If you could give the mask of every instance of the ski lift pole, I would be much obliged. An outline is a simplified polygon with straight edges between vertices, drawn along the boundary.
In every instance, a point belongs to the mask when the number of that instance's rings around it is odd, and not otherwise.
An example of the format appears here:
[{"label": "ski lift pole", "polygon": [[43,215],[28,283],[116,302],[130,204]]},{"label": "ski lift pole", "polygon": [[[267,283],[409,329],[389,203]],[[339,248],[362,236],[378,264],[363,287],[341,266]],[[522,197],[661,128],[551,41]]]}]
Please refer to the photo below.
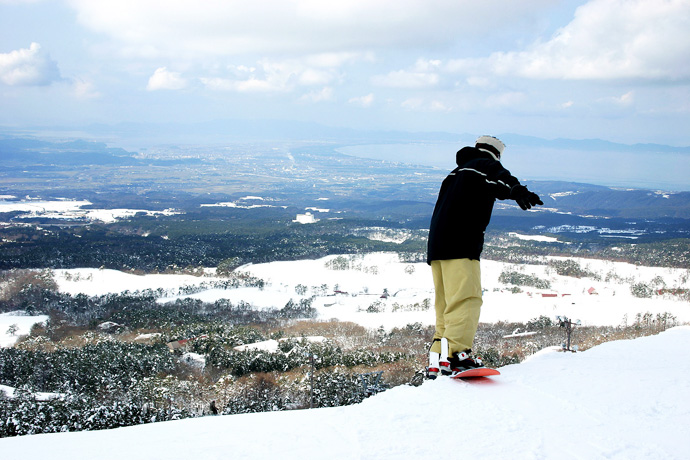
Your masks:
[{"label": "ski lift pole", "polygon": [[571,334],[574,326],[582,324],[580,320],[574,322],[566,317],[557,316],[559,323],[560,327],[565,328],[566,332],[566,338],[567,342],[563,346],[564,351],[575,351],[577,350],[571,350]]},{"label": "ski lift pole", "polygon": [[313,408],[314,402],[314,380],[315,364],[315,360],[319,357],[315,355],[312,350],[303,354],[309,357],[310,369],[310,392],[309,409]]},{"label": "ski lift pole", "polygon": [[310,375],[310,409],[314,408],[313,407],[314,393],[314,355],[312,351],[310,354],[310,364],[311,368]]}]

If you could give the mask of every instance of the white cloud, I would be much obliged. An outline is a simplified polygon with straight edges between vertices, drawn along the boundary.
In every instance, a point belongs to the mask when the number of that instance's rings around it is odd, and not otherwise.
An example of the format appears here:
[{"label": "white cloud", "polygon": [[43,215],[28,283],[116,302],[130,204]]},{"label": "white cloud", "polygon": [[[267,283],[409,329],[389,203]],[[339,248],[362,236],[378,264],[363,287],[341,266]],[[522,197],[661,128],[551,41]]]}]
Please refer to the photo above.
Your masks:
[{"label": "white cloud", "polygon": [[333,72],[325,70],[307,68],[301,71],[298,78],[299,84],[306,86],[314,86],[327,84],[331,82],[335,77]]},{"label": "white cloud", "polygon": [[309,93],[302,96],[299,100],[310,102],[315,102],[313,103],[320,102],[329,101],[333,100],[333,88],[329,87],[325,87],[318,91],[313,91]]},{"label": "white cloud", "polygon": [[74,95],[79,99],[92,99],[99,98],[101,95],[95,88],[94,84],[90,81],[79,79],[75,79],[72,83]]},{"label": "white cloud", "polygon": [[493,94],[487,97],[485,102],[486,106],[494,108],[501,108],[518,106],[522,106],[527,99],[526,95],[521,92],[514,91],[510,92],[505,92],[501,93]]},{"label": "white cloud", "polygon": [[484,88],[488,87],[491,85],[491,81],[487,77],[479,76],[471,76],[466,79],[467,84],[470,86]]},{"label": "white cloud", "polygon": [[407,110],[414,111],[437,112],[448,112],[452,110],[444,103],[437,100],[427,101],[423,98],[418,98],[416,97],[407,99],[401,103],[401,107]]},{"label": "white cloud", "polygon": [[258,63],[257,67],[237,66],[228,66],[228,73],[231,75],[218,77],[201,77],[200,79],[207,88],[214,90],[239,92],[242,93],[256,93],[279,92],[289,91],[294,88],[297,76],[292,65],[282,62],[273,62],[265,60]]},{"label": "white cloud", "polygon": [[231,75],[235,80],[241,80],[255,78],[257,71],[257,67],[253,66],[237,65],[230,65],[226,67],[227,73]]},{"label": "white cloud", "polygon": [[603,98],[598,101],[606,105],[612,105],[622,107],[628,107],[634,104],[635,97],[634,91],[630,91],[620,96],[616,96]]},{"label": "white cloud", "polygon": [[444,102],[435,100],[433,100],[429,105],[429,110],[432,111],[447,112],[451,111],[451,108],[447,106]]},{"label": "white cloud", "polygon": [[187,80],[183,78],[179,72],[170,71],[165,67],[159,67],[148,80],[147,89],[149,91],[164,90],[177,90],[184,89],[187,85]]},{"label": "white cloud", "polygon": [[331,52],[329,53],[321,53],[305,56],[303,60],[305,65],[320,68],[339,68],[346,64],[361,61],[373,62],[375,59],[374,54],[370,52],[363,53],[347,52]]},{"label": "white cloud", "polygon": [[39,86],[48,85],[62,79],[58,70],[57,63],[50,58],[49,54],[42,50],[40,44],[36,43],[32,43],[28,49],[24,48],[6,53],[0,53],[0,81],[7,85],[14,86]]},{"label": "white cloud", "polygon": [[[272,55],[283,53],[299,54],[368,52],[390,48],[446,45],[456,43],[459,36],[474,39],[491,34],[491,30],[518,23],[524,18],[530,18],[555,0],[532,0],[528,2],[507,2],[503,0],[444,0],[430,3],[426,0],[255,0],[229,0],[200,3],[194,0],[66,0],[76,10],[79,22],[93,30],[105,35],[130,52],[140,49],[150,57],[152,52],[161,56],[183,58],[199,58],[257,53]],[[476,18],[490,18],[490,27]]]},{"label": "white cloud", "polygon": [[525,51],[513,52],[497,52],[484,59],[461,59],[450,62],[448,68],[452,71],[477,74],[484,72],[507,76],[518,76],[537,79],[621,79],[625,78],[640,79],[673,80],[690,78],[690,41],[687,37],[690,29],[690,0],[593,0],[577,9],[573,20],[548,41],[536,43]]},{"label": "white cloud", "polygon": [[350,98],[347,103],[358,106],[365,108],[371,107],[374,101],[374,95],[375,94],[371,93],[365,96]]},{"label": "white cloud", "polygon": [[619,104],[628,106],[634,103],[634,91],[631,91],[624,94],[615,100],[619,103]]},{"label": "white cloud", "polygon": [[[328,60],[316,60],[308,58],[303,60],[295,59],[276,61],[265,59],[258,62],[256,66],[228,66],[226,70],[227,75],[209,77],[205,76],[200,78],[203,84],[210,89],[240,92],[286,92],[291,91],[300,86],[318,86],[327,87],[342,77],[336,69],[326,67]],[[304,61],[320,66],[307,66]]]},{"label": "white cloud", "polygon": [[417,110],[421,108],[423,106],[424,102],[422,98],[411,98],[407,99],[401,103],[401,107],[410,110]]},{"label": "white cloud", "polygon": [[442,65],[442,61],[438,59],[419,59],[415,62],[414,69],[417,72],[425,72],[423,73],[433,72],[437,71]]},{"label": "white cloud", "polygon": [[245,80],[236,80],[224,78],[207,78],[203,77],[199,79],[208,89],[222,91],[230,91],[244,93],[271,92],[286,91],[285,87],[281,85],[277,85],[273,82],[266,80],[262,80],[254,78],[250,78]]},{"label": "white cloud", "polygon": [[376,75],[371,78],[371,83],[377,86],[380,86],[396,88],[406,88],[410,89],[419,88],[427,88],[435,86],[439,83],[439,75],[435,73],[418,72],[402,70],[399,70],[390,72],[386,75]]},{"label": "white cloud", "polygon": [[371,83],[377,86],[396,88],[416,89],[436,87],[440,81],[439,71],[442,66],[442,61],[437,59],[418,59],[410,70],[400,70],[392,71],[385,75],[376,75],[371,78]]}]

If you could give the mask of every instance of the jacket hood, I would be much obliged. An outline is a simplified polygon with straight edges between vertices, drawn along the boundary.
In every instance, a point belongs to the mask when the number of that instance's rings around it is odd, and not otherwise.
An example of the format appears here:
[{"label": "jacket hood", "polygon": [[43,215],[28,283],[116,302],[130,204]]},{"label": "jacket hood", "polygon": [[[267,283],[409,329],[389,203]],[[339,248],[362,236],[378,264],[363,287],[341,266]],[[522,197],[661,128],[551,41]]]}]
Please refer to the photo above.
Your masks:
[{"label": "jacket hood", "polygon": [[488,152],[480,150],[475,147],[468,146],[464,147],[456,153],[456,165],[461,166],[472,160],[481,158],[488,159],[496,161],[494,157]]}]

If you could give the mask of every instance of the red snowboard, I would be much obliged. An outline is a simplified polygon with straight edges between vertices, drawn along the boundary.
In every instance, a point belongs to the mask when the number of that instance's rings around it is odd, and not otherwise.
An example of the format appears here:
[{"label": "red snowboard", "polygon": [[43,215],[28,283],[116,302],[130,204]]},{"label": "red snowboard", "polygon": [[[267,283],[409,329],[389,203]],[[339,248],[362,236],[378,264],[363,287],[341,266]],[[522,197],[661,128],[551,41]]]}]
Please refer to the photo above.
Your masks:
[{"label": "red snowboard", "polygon": [[456,379],[460,378],[464,378],[485,377],[495,375],[500,375],[500,372],[498,370],[490,368],[483,367],[479,368],[470,369],[460,372],[451,375],[450,377]]}]

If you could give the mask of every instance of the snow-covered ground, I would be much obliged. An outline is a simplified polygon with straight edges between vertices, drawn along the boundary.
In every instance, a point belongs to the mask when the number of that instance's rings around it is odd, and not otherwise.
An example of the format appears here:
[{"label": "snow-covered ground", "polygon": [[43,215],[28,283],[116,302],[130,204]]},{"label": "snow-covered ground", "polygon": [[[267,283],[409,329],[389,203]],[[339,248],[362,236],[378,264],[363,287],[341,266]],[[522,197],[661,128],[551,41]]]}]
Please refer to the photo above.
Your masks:
[{"label": "snow-covered ground", "polygon": [[[396,387],[354,406],[308,410],[199,418],[102,431],[39,435],[0,439],[0,458],[71,460],[75,458],[124,459],[164,459],[186,457],[249,459],[278,458],[287,459],[401,459],[451,455],[463,458],[626,459],[688,459],[690,440],[686,434],[690,419],[690,363],[686,357],[690,339],[690,326],[680,326],[656,336],[604,344],[581,353],[571,354],[544,349],[521,364],[501,368],[502,376],[470,382],[441,379],[426,382],[420,387]],[[428,265],[401,263],[395,254],[380,253],[363,256],[330,256],[323,259],[250,265],[240,269],[266,281],[265,288],[207,289],[186,296],[212,301],[222,298],[250,303],[257,308],[281,308],[290,300],[313,298],[320,319],[339,318],[371,327],[395,327],[414,322],[433,323],[433,310],[415,310],[433,300],[433,288]],[[632,297],[630,284],[663,280],[668,288],[688,288],[688,270],[640,267],[628,264],[578,259],[580,266],[602,279],[561,277],[546,265],[512,265],[489,261],[481,262],[485,295],[481,321],[525,321],[543,315],[553,318],[559,314],[594,325],[633,323],[636,313],[672,313],[681,323],[690,321],[690,304],[667,295],[644,299]],[[168,293],[160,302],[175,301],[180,286],[197,286],[215,280],[211,269],[207,276],[175,275],[138,275],[109,270],[79,269],[54,271],[60,291],[92,295],[159,288]],[[10,316],[0,314],[0,339],[5,347],[46,317]],[[549,290],[523,288],[525,292],[513,294],[497,279],[503,271],[516,271],[552,282]],[[13,323],[20,327],[15,336],[2,335]]]},{"label": "snow-covered ground", "polygon": [[443,458],[492,459],[687,459],[690,449],[687,428],[690,423],[690,362],[686,357],[690,340],[690,326],[681,326],[656,335],[628,341],[609,342],[581,353],[573,354],[544,350],[523,363],[500,368],[502,376],[472,381],[456,381],[445,377],[426,382],[420,387],[396,387],[353,406],[280,412],[208,417],[100,431],[37,435],[0,439],[2,458],[70,460],[83,458],[145,460],[183,458],[228,459],[396,459]]},{"label": "snow-covered ground", "polygon": [[182,286],[197,286],[214,278],[182,274],[153,274],[141,275],[109,269],[84,268],[82,269],[59,269],[53,270],[54,275],[60,291],[73,295],[82,294],[90,296],[97,296],[112,293],[119,293],[127,291],[135,292],[149,289],[154,290],[160,289],[169,290],[174,290]]},{"label": "snow-covered ground", "polygon": [[[430,325],[433,321],[433,285],[429,267],[424,263],[400,263],[396,254],[376,253],[363,256],[329,256],[321,259],[248,265],[239,269],[266,281],[265,288],[209,289],[183,296],[170,295],[159,300],[164,303],[182,297],[198,298],[209,303],[222,298],[235,303],[243,301],[260,308],[282,308],[291,298],[294,302],[315,296],[313,304],[322,320],[334,318],[344,321],[352,321],[367,327],[399,327],[416,322]],[[636,283],[649,283],[662,278],[668,288],[690,288],[690,272],[686,269],[640,267],[629,264],[599,260],[573,259],[584,269],[598,275],[600,280],[562,276],[546,265],[514,265],[486,260],[482,261],[482,278],[485,291],[481,318],[483,322],[514,321],[525,322],[542,315],[553,319],[559,314],[581,322],[585,325],[617,325],[634,322],[636,313],[655,315],[668,312],[682,322],[690,322],[690,304],[670,295],[642,299],[631,295],[630,286]],[[54,270],[60,290],[73,294],[82,293],[91,295],[159,288],[172,292],[182,285],[197,286],[217,279],[211,276],[197,277],[190,275],[137,275],[109,270],[88,269]],[[552,286],[546,291],[523,286],[523,293],[512,294],[508,286],[498,281],[503,271],[515,271],[549,281]],[[346,263],[346,270],[331,269],[335,262]],[[425,300],[432,310],[422,310]],[[389,298],[382,298],[384,291],[389,293]]]},{"label": "snow-covered ground", "polygon": [[[240,351],[255,350],[266,351],[272,353],[278,352],[280,342],[290,339],[284,337],[283,339],[275,340],[271,339],[264,341],[253,343],[251,344],[241,345],[234,347],[234,350]],[[302,338],[309,342],[316,343],[320,343],[328,341],[324,336],[309,336]]]},{"label": "snow-covered ground", "polygon": [[[64,396],[58,393],[57,393],[35,392],[31,394],[38,400],[46,401],[51,399],[58,398]],[[16,389],[12,387],[5,385],[0,384],[0,394],[4,394],[5,397],[9,398],[13,398],[15,395]]]},{"label": "snow-covered ground", "polygon": [[27,315],[23,312],[12,312],[0,314],[0,347],[10,347],[14,345],[20,336],[29,334],[32,326],[37,323],[43,322],[48,319],[48,315],[41,315],[31,316]]},{"label": "snow-covered ground", "polygon": [[26,212],[19,218],[39,218],[77,220],[111,222],[141,213],[148,215],[169,215],[180,214],[180,212],[170,209],[163,211],[154,211],[139,209],[81,209],[93,204],[86,200],[44,200],[30,199],[6,201],[6,197],[12,200],[13,196],[0,196],[0,213],[17,211]]}]

